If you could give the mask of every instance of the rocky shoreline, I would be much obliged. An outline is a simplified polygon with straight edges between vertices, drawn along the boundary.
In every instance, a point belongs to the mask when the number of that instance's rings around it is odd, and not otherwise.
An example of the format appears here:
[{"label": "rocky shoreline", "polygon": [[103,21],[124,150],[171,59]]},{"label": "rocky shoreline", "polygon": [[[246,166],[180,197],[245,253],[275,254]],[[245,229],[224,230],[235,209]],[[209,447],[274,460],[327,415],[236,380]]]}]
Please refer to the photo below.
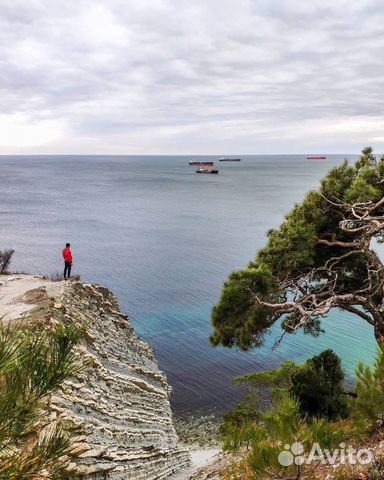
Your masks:
[{"label": "rocky shoreline", "polygon": [[221,417],[214,414],[201,414],[197,413],[183,414],[174,414],[174,426],[181,441],[192,449],[205,448],[220,448],[219,432],[221,423]]}]

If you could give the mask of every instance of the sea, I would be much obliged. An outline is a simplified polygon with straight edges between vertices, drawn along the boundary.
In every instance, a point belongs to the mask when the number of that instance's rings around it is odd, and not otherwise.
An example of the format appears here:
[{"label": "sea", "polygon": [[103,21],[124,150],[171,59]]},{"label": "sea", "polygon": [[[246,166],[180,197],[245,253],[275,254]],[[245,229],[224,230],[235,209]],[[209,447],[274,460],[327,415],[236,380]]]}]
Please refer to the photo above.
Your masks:
[{"label": "sea", "polygon": [[211,333],[211,309],[218,300],[223,283],[230,272],[245,267],[265,243],[267,230],[278,226],[295,203],[301,201],[308,190],[316,188],[328,170],[348,159],[353,162],[357,155],[328,155],[326,160],[307,160],[305,155],[245,155],[240,163],[218,163],[219,175],[197,175],[188,160],[218,160],[212,156],[0,156],[0,249],[13,248],[15,252],[12,270],[53,275],[62,270],[61,250],[66,242],[71,242],[74,258],[74,271],[83,281],[98,283],[108,287],[116,294],[123,310],[129,317],[138,335],[153,347],[160,365],[173,389],[172,404],[176,414],[222,412],[232,407],[241,393],[232,381],[235,376],[277,367],[286,359],[302,362],[329,347],[341,356],[348,381],[352,382],[358,362],[372,363],[376,350],[372,329],[360,319],[341,311],[334,311],[322,322],[326,332],[316,339],[300,333],[286,337],[276,351],[272,348],[282,329],[277,324],[267,337],[264,346],[250,352],[211,346],[208,339]]}]

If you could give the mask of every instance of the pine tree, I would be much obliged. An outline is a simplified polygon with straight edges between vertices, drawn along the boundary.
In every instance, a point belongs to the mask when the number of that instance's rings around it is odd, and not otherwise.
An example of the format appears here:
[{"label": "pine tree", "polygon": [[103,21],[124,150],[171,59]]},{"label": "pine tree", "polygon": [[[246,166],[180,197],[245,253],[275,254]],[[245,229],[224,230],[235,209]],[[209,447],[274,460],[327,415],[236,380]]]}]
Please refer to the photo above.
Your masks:
[{"label": "pine tree", "polygon": [[305,333],[317,336],[322,332],[321,321],[332,309],[337,308],[352,313],[374,327],[375,336],[378,342],[384,340],[384,265],[372,247],[373,241],[380,242],[384,241],[384,158],[376,159],[371,148],[366,148],[354,166],[346,162],[330,171],[322,181],[319,189],[309,192],[303,201],[294,207],[280,227],[268,233],[268,242],[246,269],[231,274],[225,284],[219,301],[212,311],[213,334],[211,340],[214,345],[235,346],[245,350],[262,345],[266,333],[276,322],[281,321],[282,336],[303,329]]},{"label": "pine tree", "polygon": [[289,390],[292,395],[299,402],[300,410],[303,414],[309,418],[324,418],[330,420],[335,420],[339,418],[346,418],[348,415],[348,406],[347,399],[344,388],[344,373],[341,367],[341,359],[331,350],[327,350],[316,356],[310,359],[292,375],[292,384]]}]

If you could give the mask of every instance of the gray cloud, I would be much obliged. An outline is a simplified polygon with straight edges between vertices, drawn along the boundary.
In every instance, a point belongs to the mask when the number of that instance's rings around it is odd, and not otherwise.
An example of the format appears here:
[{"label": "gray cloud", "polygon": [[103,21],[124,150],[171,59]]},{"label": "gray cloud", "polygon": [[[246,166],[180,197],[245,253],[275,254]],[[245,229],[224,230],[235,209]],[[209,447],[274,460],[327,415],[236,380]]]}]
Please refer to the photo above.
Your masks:
[{"label": "gray cloud", "polygon": [[0,0],[0,153],[259,153],[320,151],[352,152],[369,143],[384,150],[384,109],[383,90],[384,12],[380,0],[361,0],[357,2],[342,0],[278,0],[274,2],[267,0],[195,0],[55,0]]}]

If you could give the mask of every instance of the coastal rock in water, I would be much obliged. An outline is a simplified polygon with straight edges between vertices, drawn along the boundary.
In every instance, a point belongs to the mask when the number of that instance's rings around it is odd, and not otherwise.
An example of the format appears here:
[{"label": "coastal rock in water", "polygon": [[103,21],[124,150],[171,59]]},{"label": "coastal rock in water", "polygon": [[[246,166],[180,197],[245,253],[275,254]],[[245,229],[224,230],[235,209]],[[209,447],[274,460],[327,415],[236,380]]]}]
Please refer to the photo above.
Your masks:
[{"label": "coastal rock in water", "polygon": [[[72,455],[67,467],[70,473],[82,473],[84,480],[160,480],[188,466],[190,462],[190,455],[186,448],[180,445],[173,423],[169,399],[171,390],[164,373],[160,371],[151,347],[137,337],[126,316],[121,313],[116,299],[108,289],[94,285],[86,285],[79,282],[51,282],[43,278],[23,275],[5,276],[1,286],[0,317],[5,315],[4,321],[11,321],[23,314],[41,316],[51,322],[66,321],[75,321],[86,326],[86,333],[80,346],[81,356],[88,366],[80,375],[66,383],[62,391],[52,396],[49,403],[48,419],[52,421],[59,419],[71,420],[77,427],[72,450]],[[41,307],[41,292],[45,292],[45,302]]]}]

